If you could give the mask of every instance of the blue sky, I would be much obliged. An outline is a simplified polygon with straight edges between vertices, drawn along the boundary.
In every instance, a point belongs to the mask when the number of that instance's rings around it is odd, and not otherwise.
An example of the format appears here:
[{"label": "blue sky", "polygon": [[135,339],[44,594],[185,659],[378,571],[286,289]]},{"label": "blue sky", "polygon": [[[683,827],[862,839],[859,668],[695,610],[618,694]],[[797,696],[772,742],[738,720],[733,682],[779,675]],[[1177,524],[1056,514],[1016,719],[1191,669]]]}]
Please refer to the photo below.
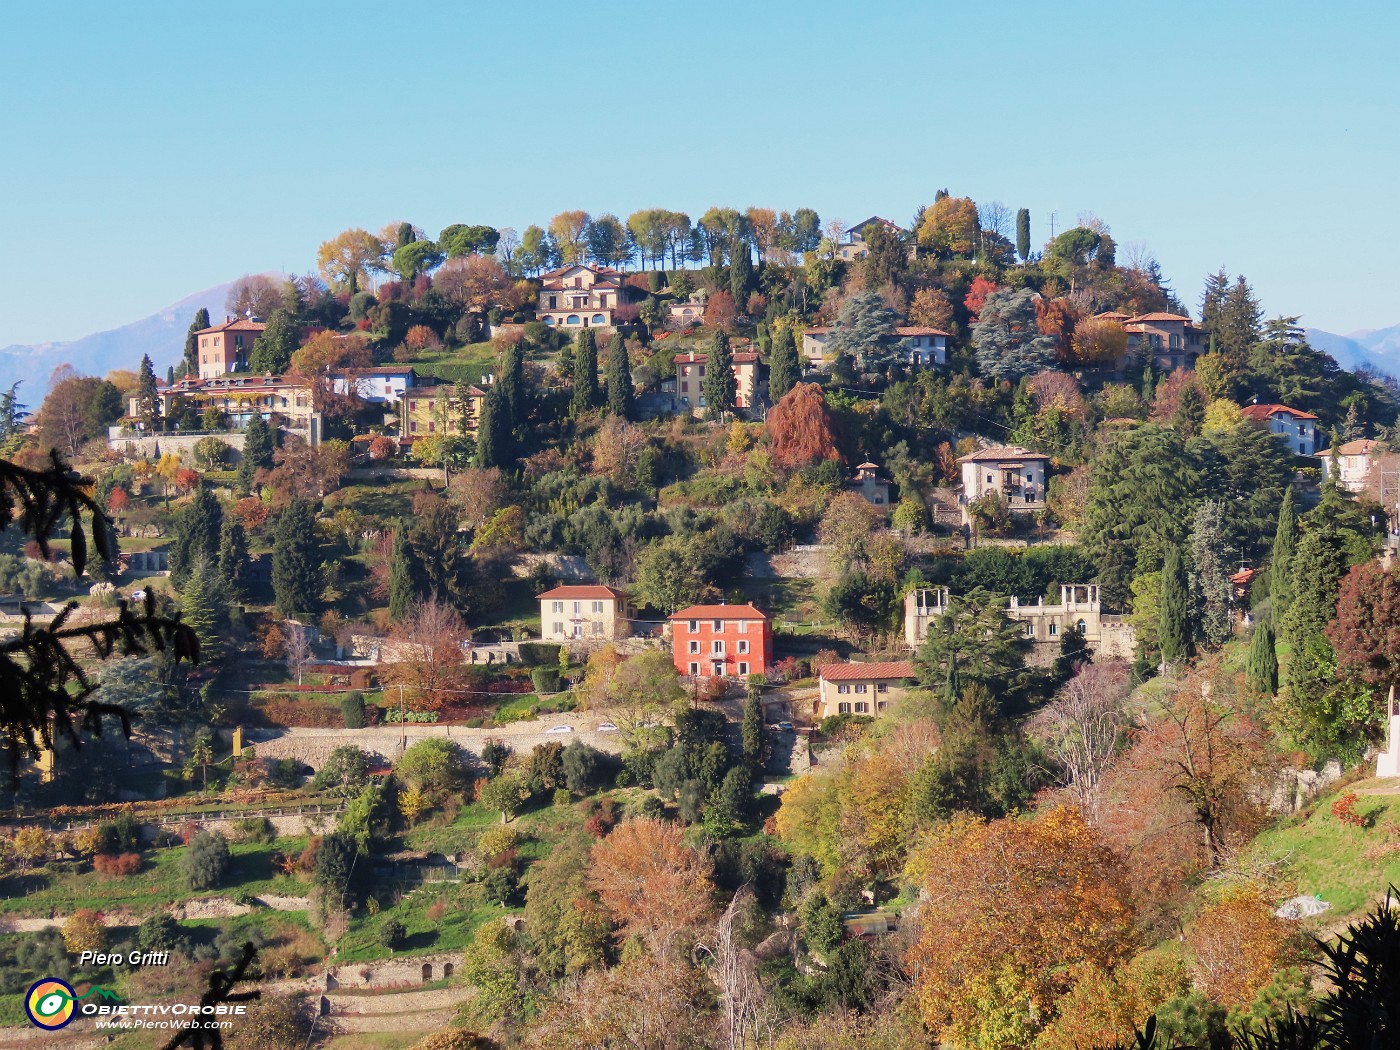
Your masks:
[{"label": "blue sky", "polygon": [[69,3],[10,4],[0,39],[0,344],[71,338],[136,320],[190,293],[251,271],[313,269],[316,245],[346,227],[408,219],[433,234],[452,221],[522,227],[576,206],[596,214],[663,205],[699,214],[712,204],[813,207],[826,219],[884,214],[903,223],[939,189],[1031,209],[1036,243],[1088,209],[1108,222],[1117,241],[1148,244],[1183,299],[1195,306],[1204,274],[1222,265],[1250,277],[1270,313],[1302,314],[1306,324],[1341,332],[1400,323],[1393,246],[1400,241],[1400,209],[1391,199],[1400,152],[1396,35],[1400,18],[1394,3],[1085,2],[1027,3],[713,1],[709,4],[433,3]]}]

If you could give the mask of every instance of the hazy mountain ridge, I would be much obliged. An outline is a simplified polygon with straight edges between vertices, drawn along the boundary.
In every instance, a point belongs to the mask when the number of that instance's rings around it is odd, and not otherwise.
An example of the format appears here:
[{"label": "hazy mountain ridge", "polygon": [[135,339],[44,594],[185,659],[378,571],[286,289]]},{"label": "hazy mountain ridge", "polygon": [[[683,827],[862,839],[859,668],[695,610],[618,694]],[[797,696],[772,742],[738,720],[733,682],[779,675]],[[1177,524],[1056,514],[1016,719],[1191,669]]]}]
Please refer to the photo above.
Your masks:
[{"label": "hazy mountain ridge", "polygon": [[192,294],[149,316],[117,328],[92,334],[73,341],[30,344],[14,344],[0,349],[0,390],[18,381],[23,382],[19,398],[34,410],[42,400],[50,375],[54,369],[66,363],[80,373],[101,376],[114,369],[136,369],[143,354],[150,354],[157,374],[163,376],[168,366],[175,364],[181,356],[188,328],[198,308],[205,307],[216,322],[223,319],[226,294],[234,282],[230,281]]}]

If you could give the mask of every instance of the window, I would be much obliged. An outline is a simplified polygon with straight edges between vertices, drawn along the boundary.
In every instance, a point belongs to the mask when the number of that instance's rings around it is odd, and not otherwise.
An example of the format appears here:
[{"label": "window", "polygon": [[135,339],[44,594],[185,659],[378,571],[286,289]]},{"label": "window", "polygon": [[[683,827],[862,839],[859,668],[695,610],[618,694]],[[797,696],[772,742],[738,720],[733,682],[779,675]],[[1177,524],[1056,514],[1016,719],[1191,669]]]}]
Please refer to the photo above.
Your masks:
[{"label": "window", "polygon": [[991,484],[994,482],[994,478],[992,474],[988,474],[986,477],[987,484]]},{"label": "window", "polygon": [[718,632],[723,630],[723,621],[718,619],[712,620],[712,630]]},{"label": "window", "polygon": [[592,612],[595,614],[602,614],[604,610],[603,607],[603,601],[592,601]]},{"label": "window", "polygon": [[428,421],[428,431],[430,434],[435,432],[436,425],[435,421]]},{"label": "window", "polygon": [[689,633],[698,633],[699,631],[698,620],[689,620]]},{"label": "window", "polygon": [[1034,623],[1028,623],[1026,625],[1026,633],[1027,637],[1034,638],[1035,636],[1035,627]]},{"label": "window", "polygon": [[418,433],[418,422],[414,421],[410,423],[410,433]]},{"label": "window", "polygon": [[876,706],[877,712],[884,712],[888,707],[888,701],[879,701]]},{"label": "window", "polygon": [[738,633],[747,633],[748,629],[748,621],[738,621],[737,629]]},{"label": "window", "polygon": [[850,691],[850,686],[847,684],[838,684],[837,690],[839,694],[848,694]]},{"label": "window", "polygon": [[1032,471],[1027,471],[1025,480],[1029,483],[1034,483],[1034,475]]},{"label": "window", "polygon": [[724,639],[716,639],[712,641],[712,653],[722,655],[725,651]]},{"label": "window", "polygon": [[749,644],[747,640],[739,640],[737,644],[737,652],[741,654],[747,654],[749,651]]},{"label": "window", "polygon": [[577,601],[572,603],[573,607],[572,611],[576,615],[581,612],[581,602]]},{"label": "window", "polygon": [[700,651],[700,642],[697,640],[692,640],[689,642],[688,649],[689,653],[694,654],[698,654]]},{"label": "window", "polygon": [[576,325],[580,324],[580,317],[576,314],[571,314],[566,317],[565,323],[569,325]]},{"label": "window", "polygon": [[603,314],[595,314],[592,318],[592,324],[597,325],[606,325],[606,319]]},{"label": "window", "polygon": [[553,633],[556,635],[563,635],[564,631],[564,626],[562,622],[555,622],[553,625]]},{"label": "window", "polygon": [[698,371],[699,377],[704,377],[705,373],[705,366],[700,364]]},{"label": "window", "polygon": [[563,601],[554,601],[552,604],[552,612],[562,614],[563,610]]},{"label": "window", "polygon": [[548,304],[550,308],[557,308],[557,296],[551,295],[549,298],[549,304]]},{"label": "window", "polygon": [[692,676],[699,676],[699,664],[695,662],[691,662],[689,665],[689,674]]},{"label": "window", "polygon": [[738,665],[738,673],[741,675],[747,675],[749,672],[749,666],[747,662],[740,662]]},{"label": "window", "polygon": [[1082,618],[1077,621],[1076,628],[1082,634],[1086,633],[1087,627],[1086,621]]},{"label": "window", "polygon": [[600,621],[594,621],[592,624],[592,633],[596,636],[602,636],[604,624]]},{"label": "window", "polygon": [[862,694],[868,692],[868,685],[865,683],[860,683],[855,686],[855,693]]},{"label": "window", "polygon": [[859,714],[869,713],[869,704],[865,702],[857,702],[855,705],[855,712]]},{"label": "window", "polygon": [[1049,636],[1053,638],[1057,636],[1057,624],[1051,622],[1048,627],[1048,632]]},{"label": "window", "polygon": [[876,684],[876,693],[886,693],[888,690],[888,684],[884,682],[880,682]]},{"label": "window", "polygon": [[848,702],[843,702],[838,704],[838,713],[845,714],[851,713],[851,704]]},{"label": "window", "polygon": [[415,400],[409,400],[409,409],[410,413],[416,413],[418,410],[418,402]]},{"label": "window", "polygon": [[682,380],[680,387],[682,393],[688,393],[688,381]]}]

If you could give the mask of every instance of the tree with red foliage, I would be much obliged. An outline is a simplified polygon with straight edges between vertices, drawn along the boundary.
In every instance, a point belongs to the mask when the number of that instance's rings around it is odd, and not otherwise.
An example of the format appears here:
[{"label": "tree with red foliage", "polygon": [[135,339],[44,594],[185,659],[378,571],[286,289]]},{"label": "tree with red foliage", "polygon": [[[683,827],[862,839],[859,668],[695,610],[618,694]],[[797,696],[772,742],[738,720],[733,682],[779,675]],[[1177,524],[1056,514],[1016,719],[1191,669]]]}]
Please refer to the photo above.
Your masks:
[{"label": "tree with red foliage", "polygon": [[737,313],[733,298],[729,292],[721,290],[712,295],[707,302],[704,318],[705,324],[710,327],[722,329],[727,331],[733,328],[736,319]]},{"label": "tree with red foliage", "polygon": [[818,386],[810,383],[798,383],[770,410],[765,428],[773,447],[774,459],[780,465],[794,469],[820,462],[839,458],[834,435],[833,417]]},{"label": "tree with red foliage", "polygon": [[972,320],[976,320],[989,296],[998,290],[998,285],[978,275],[972,282],[968,292],[964,299],[964,305],[970,313]]},{"label": "tree with red foliage", "polygon": [[199,484],[200,476],[197,471],[187,468],[180,468],[175,475],[175,483],[178,490],[182,492],[190,492]]},{"label": "tree with red foliage", "polygon": [[370,442],[368,451],[372,461],[381,462],[390,459],[397,452],[397,444],[393,439],[381,434],[374,437]]},{"label": "tree with red foliage", "polygon": [[1350,569],[1340,584],[1335,617],[1327,626],[1325,632],[1336,653],[1339,672],[1354,674],[1367,684],[1383,690],[1400,684],[1400,576],[1395,569],[1386,570],[1377,561],[1367,561]]},{"label": "tree with red foliage", "polygon": [[120,515],[126,508],[130,501],[130,496],[124,488],[118,486],[113,489],[108,498],[108,511],[114,515]]}]

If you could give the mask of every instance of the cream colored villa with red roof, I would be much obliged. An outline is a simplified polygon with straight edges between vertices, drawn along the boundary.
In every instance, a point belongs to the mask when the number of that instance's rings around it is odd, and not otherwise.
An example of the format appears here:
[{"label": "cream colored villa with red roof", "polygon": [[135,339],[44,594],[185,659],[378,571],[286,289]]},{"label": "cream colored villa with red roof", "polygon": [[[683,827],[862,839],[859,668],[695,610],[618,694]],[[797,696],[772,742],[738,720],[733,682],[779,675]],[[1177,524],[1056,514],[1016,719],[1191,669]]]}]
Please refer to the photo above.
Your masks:
[{"label": "cream colored villa with red roof", "polygon": [[593,641],[613,641],[631,636],[633,610],[624,594],[610,587],[602,585],[563,585],[537,595],[541,612],[541,637],[546,642]]},{"label": "cream colored villa with red roof", "polygon": [[567,330],[587,328],[611,329],[614,325],[614,312],[622,303],[623,273],[609,268],[574,264],[543,274],[537,316],[547,325]]},{"label": "cream colored villa with red roof", "polygon": [[915,676],[911,660],[887,662],[851,662],[826,664],[819,670],[819,696],[815,702],[814,717],[818,719],[840,714],[875,715],[886,713],[891,705],[904,695]]},{"label": "cream colored villa with red roof", "polygon": [[773,661],[773,637],[770,617],[750,604],[738,605],[695,605],[678,611],[669,618],[674,666],[680,674],[693,677],[719,676],[738,677],[764,672]]}]

